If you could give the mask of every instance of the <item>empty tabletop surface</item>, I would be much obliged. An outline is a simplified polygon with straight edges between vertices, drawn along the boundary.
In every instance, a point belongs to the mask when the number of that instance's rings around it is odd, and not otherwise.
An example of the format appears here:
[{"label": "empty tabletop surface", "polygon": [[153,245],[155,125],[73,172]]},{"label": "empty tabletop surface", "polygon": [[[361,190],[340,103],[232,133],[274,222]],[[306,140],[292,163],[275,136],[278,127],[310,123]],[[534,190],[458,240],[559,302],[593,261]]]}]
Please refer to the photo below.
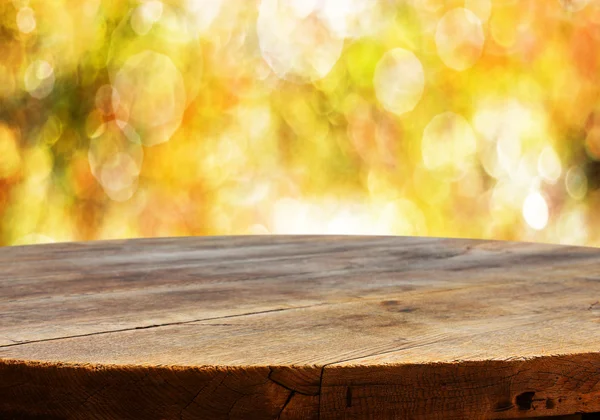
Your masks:
[{"label": "empty tabletop surface", "polygon": [[600,249],[515,242],[380,236],[237,236],[233,237],[189,237],[78,242],[0,248],[0,415],[51,415],[57,418],[133,418],[141,413],[147,418],[194,418],[210,412],[210,418],[370,418],[512,418],[600,411]]}]

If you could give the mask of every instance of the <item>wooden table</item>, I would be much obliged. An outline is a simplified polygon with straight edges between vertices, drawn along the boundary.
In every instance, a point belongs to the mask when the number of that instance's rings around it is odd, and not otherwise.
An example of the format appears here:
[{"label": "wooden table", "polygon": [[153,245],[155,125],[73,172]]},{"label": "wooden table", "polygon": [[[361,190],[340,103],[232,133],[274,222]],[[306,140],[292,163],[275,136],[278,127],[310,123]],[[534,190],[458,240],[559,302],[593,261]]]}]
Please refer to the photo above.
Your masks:
[{"label": "wooden table", "polygon": [[0,248],[0,419],[347,419],[504,419],[600,412],[600,250],[537,244],[429,238],[329,236],[244,236],[238,237],[169,238],[69,243]]}]

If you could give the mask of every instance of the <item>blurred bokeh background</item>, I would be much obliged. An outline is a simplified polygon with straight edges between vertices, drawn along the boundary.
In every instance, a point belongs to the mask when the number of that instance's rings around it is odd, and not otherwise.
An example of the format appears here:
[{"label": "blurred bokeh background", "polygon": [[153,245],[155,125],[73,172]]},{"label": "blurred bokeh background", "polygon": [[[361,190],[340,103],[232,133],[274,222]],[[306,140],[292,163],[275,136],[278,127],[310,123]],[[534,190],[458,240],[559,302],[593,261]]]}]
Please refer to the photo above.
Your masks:
[{"label": "blurred bokeh background", "polygon": [[192,0],[170,1],[60,0],[9,0],[0,2],[0,245],[160,236],[256,234],[367,234],[443,236],[518,240],[600,246],[600,0]]}]

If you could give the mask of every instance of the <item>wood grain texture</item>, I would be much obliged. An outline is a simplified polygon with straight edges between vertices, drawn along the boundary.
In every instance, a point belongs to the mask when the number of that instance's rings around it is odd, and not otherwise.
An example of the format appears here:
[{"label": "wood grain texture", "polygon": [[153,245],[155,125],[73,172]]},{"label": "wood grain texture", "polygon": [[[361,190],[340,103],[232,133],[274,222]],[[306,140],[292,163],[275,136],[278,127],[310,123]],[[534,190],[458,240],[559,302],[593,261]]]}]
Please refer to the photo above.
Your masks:
[{"label": "wood grain texture", "polygon": [[263,418],[300,419],[506,419],[600,412],[600,249],[539,244],[429,238],[328,236],[244,236],[224,237],[142,239],[9,247],[0,249],[0,418],[109,419]]}]

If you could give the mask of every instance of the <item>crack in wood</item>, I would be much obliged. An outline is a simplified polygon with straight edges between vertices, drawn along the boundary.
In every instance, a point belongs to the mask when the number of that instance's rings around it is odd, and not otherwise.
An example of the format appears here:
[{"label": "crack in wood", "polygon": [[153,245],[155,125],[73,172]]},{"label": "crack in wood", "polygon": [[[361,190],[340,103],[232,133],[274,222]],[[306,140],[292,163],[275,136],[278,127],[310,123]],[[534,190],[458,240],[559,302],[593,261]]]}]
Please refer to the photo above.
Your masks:
[{"label": "crack in wood", "polygon": [[272,377],[274,373],[273,367],[269,367],[269,370],[268,379],[274,383],[292,392],[294,392],[302,395],[311,396],[315,396],[319,394],[319,390],[315,393],[309,393],[301,391],[300,390],[291,388],[280,382]]},{"label": "crack in wood", "polygon": [[287,406],[290,402],[295,394],[295,391],[291,391],[287,399],[281,409],[277,416],[277,419],[280,419],[282,414]]},{"label": "crack in wood", "polygon": [[322,390],[323,378],[324,376],[325,366],[324,364],[321,368],[319,383],[318,397],[318,404],[317,419],[320,420],[321,418],[321,408]]}]

